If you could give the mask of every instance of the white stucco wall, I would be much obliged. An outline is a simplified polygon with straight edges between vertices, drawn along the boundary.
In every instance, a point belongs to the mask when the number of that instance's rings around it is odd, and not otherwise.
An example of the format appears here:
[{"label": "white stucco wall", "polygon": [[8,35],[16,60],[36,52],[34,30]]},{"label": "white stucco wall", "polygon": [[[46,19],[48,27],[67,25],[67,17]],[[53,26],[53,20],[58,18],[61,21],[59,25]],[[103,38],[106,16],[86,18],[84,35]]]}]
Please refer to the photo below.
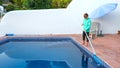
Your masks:
[{"label": "white stucco wall", "polygon": [[[83,19],[83,14],[86,12],[90,14],[93,10],[102,5],[108,3],[112,3],[117,1],[113,0],[73,0],[70,4],[66,9],[55,9],[37,10],[26,10],[12,11],[7,13],[2,19],[0,25],[0,35],[5,35],[6,33],[21,34],[77,34],[82,33],[82,26],[81,26]],[[102,29],[103,33],[108,33],[112,34],[117,32],[118,29],[120,29],[120,22],[119,18],[120,14],[119,15],[120,9],[119,11],[120,7],[119,5],[118,8],[112,12],[105,16],[96,20],[91,20],[94,21],[100,22],[101,26],[101,31]]]},{"label": "white stucco wall", "polygon": [[115,34],[119,31],[117,30],[120,30],[120,13],[119,15],[120,10],[118,9],[120,9],[120,5],[118,5],[117,9],[105,16],[95,20],[92,20],[100,23],[100,28],[103,32],[105,34]]}]

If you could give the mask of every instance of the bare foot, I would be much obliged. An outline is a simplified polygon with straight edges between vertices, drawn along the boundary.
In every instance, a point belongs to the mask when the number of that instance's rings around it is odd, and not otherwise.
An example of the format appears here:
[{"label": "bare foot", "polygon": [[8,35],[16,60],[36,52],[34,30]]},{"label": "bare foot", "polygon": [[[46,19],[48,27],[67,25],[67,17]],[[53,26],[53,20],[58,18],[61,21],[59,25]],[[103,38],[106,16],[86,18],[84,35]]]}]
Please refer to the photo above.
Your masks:
[{"label": "bare foot", "polygon": [[85,45],[85,41],[84,42],[83,40],[82,45]]}]

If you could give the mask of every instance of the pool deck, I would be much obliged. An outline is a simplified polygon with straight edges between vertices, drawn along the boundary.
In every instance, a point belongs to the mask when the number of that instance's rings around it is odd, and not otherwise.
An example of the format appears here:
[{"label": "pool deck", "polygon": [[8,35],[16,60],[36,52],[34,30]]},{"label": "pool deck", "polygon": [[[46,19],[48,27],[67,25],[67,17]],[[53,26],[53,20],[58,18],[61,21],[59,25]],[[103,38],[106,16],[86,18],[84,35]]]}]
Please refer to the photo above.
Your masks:
[{"label": "pool deck", "polygon": [[[114,68],[120,68],[120,35],[114,34],[107,34],[102,37],[97,37],[93,40],[92,41],[94,47],[98,56],[101,58],[111,66]],[[49,37],[54,36],[63,36],[61,37],[66,36],[71,37],[75,39],[77,42],[81,44],[82,42],[82,36],[79,34],[66,34],[60,35],[62,34],[58,35],[54,34],[56,35],[52,34],[54,35],[50,34],[52,35],[47,34],[49,35],[24,35],[25,37],[28,36],[28,37],[35,36],[46,36],[44,37],[49,36],[47,37],[51,36]],[[83,45],[84,47],[91,51],[92,51],[90,46],[87,47]],[[0,39],[4,38],[6,37],[1,37]]]}]

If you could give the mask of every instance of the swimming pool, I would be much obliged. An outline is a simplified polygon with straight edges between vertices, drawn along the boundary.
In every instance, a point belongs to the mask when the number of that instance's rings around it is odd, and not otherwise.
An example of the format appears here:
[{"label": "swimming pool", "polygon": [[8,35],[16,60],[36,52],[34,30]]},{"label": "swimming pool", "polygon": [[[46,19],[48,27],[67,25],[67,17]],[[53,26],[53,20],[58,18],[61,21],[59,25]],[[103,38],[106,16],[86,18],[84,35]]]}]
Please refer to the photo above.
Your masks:
[{"label": "swimming pool", "polygon": [[106,64],[106,63],[90,52],[71,38],[67,37],[8,37],[1,40],[0,41],[0,68],[111,68],[110,66]]}]

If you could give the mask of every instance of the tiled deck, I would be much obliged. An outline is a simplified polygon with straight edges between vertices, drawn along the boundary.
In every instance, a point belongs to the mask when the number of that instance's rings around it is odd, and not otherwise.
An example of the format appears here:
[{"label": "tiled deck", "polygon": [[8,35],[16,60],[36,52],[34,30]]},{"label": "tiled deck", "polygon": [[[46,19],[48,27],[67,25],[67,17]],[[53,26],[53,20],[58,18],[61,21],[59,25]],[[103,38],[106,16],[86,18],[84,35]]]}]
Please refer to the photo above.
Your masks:
[{"label": "tiled deck", "polygon": [[[112,35],[108,34],[110,35],[104,35],[104,37],[96,37],[93,41],[92,39],[93,45],[94,47],[98,56],[104,60],[114,68],[120,68],[120,35],[115,34],[117,35]],[[79,34],[68,34],[64,35],[24,35],[29,37],[32,36],[69,36],[75,39],[76,41],[77,39],[77,43],[78,41],[81,45],[82,40],[82,36]],[[88,47],[84,46],[91,51],[91,47],[89,45]],[[2,38],[4,38],[3,36]]]}]

